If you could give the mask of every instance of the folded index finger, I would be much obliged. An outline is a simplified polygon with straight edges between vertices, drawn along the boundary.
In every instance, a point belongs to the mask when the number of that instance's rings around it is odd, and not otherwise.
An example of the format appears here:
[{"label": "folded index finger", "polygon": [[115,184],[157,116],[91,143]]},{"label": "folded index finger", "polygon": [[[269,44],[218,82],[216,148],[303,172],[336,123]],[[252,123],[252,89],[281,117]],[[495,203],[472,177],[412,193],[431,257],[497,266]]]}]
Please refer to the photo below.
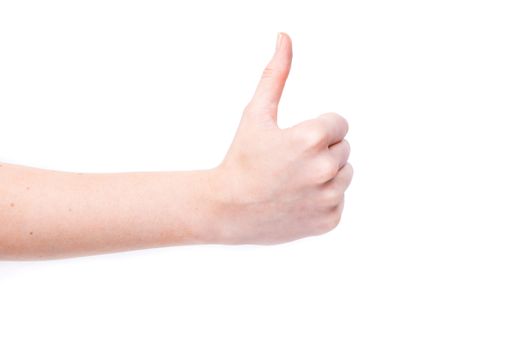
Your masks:
[{"label": "folded index finger", "polygon": [[345,118],[336,113],[325,113],[318,117],[322,122],[327,132],[328,136],[329,146],[338,143],[344,139],[349,129],[349,125]]}]

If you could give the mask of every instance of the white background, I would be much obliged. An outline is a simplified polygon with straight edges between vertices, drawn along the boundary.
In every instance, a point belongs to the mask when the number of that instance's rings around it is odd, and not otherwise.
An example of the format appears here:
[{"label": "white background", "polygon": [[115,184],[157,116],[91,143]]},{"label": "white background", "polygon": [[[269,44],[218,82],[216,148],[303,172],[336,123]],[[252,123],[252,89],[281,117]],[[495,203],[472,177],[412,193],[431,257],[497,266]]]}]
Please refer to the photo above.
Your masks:
[{"label": "white background", "polygon": [[525,166],[525,67],[525,11],[522,1],[238,1],[0,1],[0,161],[53,169],[89,172],[200,169],[216,166],[227,150],[240,117],[273,50],[277,31],[287,31],[294,42],[294,62],[280,107],[280,126],[286,126],[331,110],[349,119],[354,173],[341,225],[330,233],[274,247],[237,247],[215,246],[176,247],[45,262],[0,262],[0,349],[486,349],[525,349]]}]

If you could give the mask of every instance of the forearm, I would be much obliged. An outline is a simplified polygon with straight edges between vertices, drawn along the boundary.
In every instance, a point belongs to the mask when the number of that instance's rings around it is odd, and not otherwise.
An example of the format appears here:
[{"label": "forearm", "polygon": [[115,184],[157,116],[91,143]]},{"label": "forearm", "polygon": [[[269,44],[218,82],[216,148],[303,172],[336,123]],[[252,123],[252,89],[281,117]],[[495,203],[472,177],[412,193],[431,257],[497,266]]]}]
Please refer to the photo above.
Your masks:
[{"label": "forearm", "polygon": [[0,259],[39,259],[75,256],[171,245],[220,242],[220,233],[218,227],[219,206],[212,197],[217,192],[212,170],[173,172],[147,172],[100,174],[62,172],[5,164],[0,165]]}]

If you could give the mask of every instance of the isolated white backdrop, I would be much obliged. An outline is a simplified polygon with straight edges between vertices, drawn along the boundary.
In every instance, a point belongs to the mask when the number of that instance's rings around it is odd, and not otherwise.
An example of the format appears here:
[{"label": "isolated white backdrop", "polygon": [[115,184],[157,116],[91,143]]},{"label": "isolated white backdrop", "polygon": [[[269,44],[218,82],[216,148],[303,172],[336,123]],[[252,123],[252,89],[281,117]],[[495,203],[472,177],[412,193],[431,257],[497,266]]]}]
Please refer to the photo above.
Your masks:
[{"label": "isolated white backdrop", "polygon": [[213,1],[17,1],[0,1],[0,161],[60,170],[93,172],[198,169],[216,166],[227,150],[242,112],[273,49],[277,31],[288,31],[294,43],[294,62],[280,107],[280,126],[287,126],[332,110],[348,118],[355,176],[347,195],[346,210],[340,226],[329,234],[273,247],[236,247],[214,246],[177,247],[36,263],[0,262],[0,349],[523,349],[525,345],[525,219],[524,153],[525,83],[525,11],[521,1]]}]

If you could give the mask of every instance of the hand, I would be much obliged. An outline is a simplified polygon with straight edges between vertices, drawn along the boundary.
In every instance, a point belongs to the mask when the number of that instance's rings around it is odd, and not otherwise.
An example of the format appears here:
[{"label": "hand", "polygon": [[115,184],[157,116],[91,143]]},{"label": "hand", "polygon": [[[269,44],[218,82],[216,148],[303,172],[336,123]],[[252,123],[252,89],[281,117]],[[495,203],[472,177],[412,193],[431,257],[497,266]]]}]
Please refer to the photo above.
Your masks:
[{"label": "hand", "polygon": [[221,210],[228,219],[222,223],[224,243],[237,244],[271,244],[289,241],[330,231],[339,223],[344,205],[344,193],[351,181],[353,172],[351,165],[347,162],[350,150],[349,144],[344,138],[348,130],[348,124],[344,118],[334,113],[327,113],[289,128],[281,129],[277,126],[277,114],[279,101],[290,70],[292,57],[292,43],[288,35],[280,33],[274,55],[264,71],[253,97],[244,110],[240,124],[232,144],[225,158],[217,170],[219,180],[218,193],[221,198]]}]

